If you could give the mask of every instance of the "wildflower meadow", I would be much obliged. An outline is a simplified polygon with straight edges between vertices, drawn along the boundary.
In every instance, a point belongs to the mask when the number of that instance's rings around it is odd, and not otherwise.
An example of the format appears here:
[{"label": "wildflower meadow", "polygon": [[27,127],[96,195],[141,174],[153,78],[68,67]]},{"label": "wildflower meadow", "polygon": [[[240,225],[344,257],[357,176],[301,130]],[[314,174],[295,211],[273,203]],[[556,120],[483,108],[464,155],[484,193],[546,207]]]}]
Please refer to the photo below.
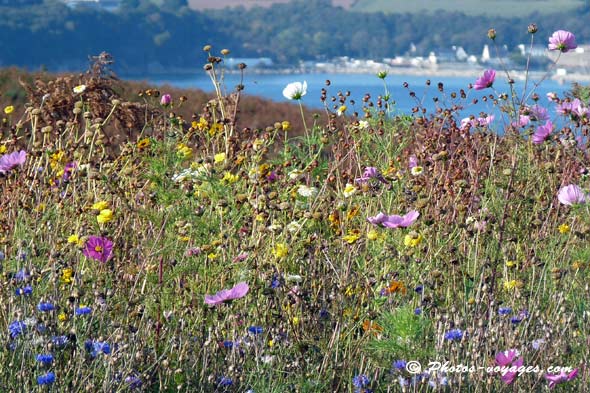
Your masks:
[{"label": "wildflower meadow", "polygon": [[[295,79],[282,91],[300,116],[253,128],[241,121],[243,84],[230,91],[223,83],[225,50],[204,47],[205,69],[216,89],[215,97],[199,108],[185,97],[154,89],[142,90],[133,101],[121,97],[118,81],[109,75],[110,56],[101,54],[85,74],[28,83],[25,106],[4,106],[0,145],[0,262],[3,275],[0,290],[0,391],[5,392],[375,392],[588,391],[589,315],[590,158],[589,154],[590,88],[575,84],[567,94],[539,96],[532,81],[518,92],[507,69],[489,69],[461,91],[447,91],[443,83],[426,82],[437,94],[435,111],[428,111],[414,92],[425,87],[404,85],[417,104],[411,113],[399,113],[387,89],[387,72],[377,74],[384,82],[384,95],[357,97],[331,90],[328,80],[319,98],[307,95],[307,82]],[[561,30],[551,34],[529,25],[530,44],[541,42],[564,57],[577,46],[573,33]],[[485,92],[486,112],[470,113],[474,90]],[[311,114],[304,107],[309,100],[322,100],[324,113]],[[508,92],[495,89],[498,79],[508,80]],[[190,119],[177,114],[187,106],[194,114]],[[499,31],[487,33],[492,46]],[[231,72],[247,73],[246,63]]]}]

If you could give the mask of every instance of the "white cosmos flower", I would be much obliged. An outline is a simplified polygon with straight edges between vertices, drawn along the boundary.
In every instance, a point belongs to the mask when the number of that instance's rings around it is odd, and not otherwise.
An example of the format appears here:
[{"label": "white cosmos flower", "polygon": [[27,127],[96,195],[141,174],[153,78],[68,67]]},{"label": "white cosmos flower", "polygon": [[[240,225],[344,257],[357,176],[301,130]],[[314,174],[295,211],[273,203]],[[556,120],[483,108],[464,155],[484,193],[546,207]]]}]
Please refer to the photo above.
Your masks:
[{"label": "white cosmos flower", "polygon": [[307,81],[302,82],[304,83],[298,82],[289,83],[283,90],[283,94],[287,99],[294,100],[299,100],[306,94],[307,90]]},{"label": "white cosmos flower", "polygon": [[299,196],[300,195],[304,197],[313,197],[318,194],[318,189],[314,187],[309,187],[305,185],[300,185],[298,189]]},{"label": "white cosmos flower", "polygon": [[369,128],[369,122],[365,120],[360,120],[359,123],[359,128],[365,130]]},{"label": "white cosmos flower", "polygon": [[357,190],[355,186],[353,184],[349,183],[347,183],[344,190],[343,189],[343,193],[345,197],[349,197],[355,194]]},{"label": "white cosmos flower", "polygon": [[73,92],[77,94],[83,93],[86,89],[86,85],[78,85],[73,88]]}]

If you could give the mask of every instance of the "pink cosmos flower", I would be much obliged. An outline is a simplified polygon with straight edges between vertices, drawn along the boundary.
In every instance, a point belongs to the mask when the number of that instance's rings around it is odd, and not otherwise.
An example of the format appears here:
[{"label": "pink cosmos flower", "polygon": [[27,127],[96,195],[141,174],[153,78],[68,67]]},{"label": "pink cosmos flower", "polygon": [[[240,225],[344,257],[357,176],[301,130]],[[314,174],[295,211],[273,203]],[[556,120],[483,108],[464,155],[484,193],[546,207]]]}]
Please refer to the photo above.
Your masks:
[{"label": "pink cosmos flower", "polygon": [[205,295],[205,304],[210,306],[214,306],[219,305],[225,302],[244,297],[249,291],[249,285],[245,282],[240,282],[230,289],[225,289],[220,291],[213,295]]},{"label": "pink cosmos flower", "polygon": [[514,127],[518,128],[520,127],[524,127],[529,124],[530,120],[530,116],[526,115],[519,115],[519,117],[518,121],[513,122],[510,124]]},{"label": "pink cosmos flower", "polygon": [[586,196],[582,189],[577,185],[571,184],[561,188],[558,193],[558,199],[562,204],[570,206],[576,204],[581,204],[586,202]]},{"label": "pink cosmos flower", "polygon": [[570,32],[562,30],[557,30],[559,31],[555,31],[549,39],[549,43],[548,48],[550,50],[558,50],[561,52],[567,52],[578,47],[575,41],[575,36]]},{"label": "pink cosmos flower", "polygon": [[375,216],[367,218],[367,221],[374,225],[382,225],[383,227],[392,228],[407,227],[413,224],[419,216],[419,212],[413,210],[409,212],[403,216],[395,215],[386,215],[381,212]]},{"label": "pink cosmos flower", "polygon": [[376,167],[366,167],[363,173],[362,177],[354,179],[356,183],[364,183],[368,181],[372,178],[375,178],[380,181],[384,183],[388,183],[387,182],[383,177],[382,175]]},{"label": "pink cosmos flower", "polygon": [[8,172],[18,166],[22,166],[25,162],[27,153],[23,150],[7,154],[0,157],[0,174],[4,174]]},{"label": "pink cosmos flower", "polygon": [[102,263],[106,263],[112,256],[113,242],[108,239],[104,237],[90,236],[86,242],[85,247],[82,254],[88,258],[94,259]]},{"label": "pink cosmos flower", "polygon": [[543,377],[549,381],[549,388],[552,389],[558,384],[571,381],[571,380],[575,379],[578,373],[578,369],[577,368],[572,371],[573,372],[567,373],[563,371],[558,374],[552,374],[554,375],[547,374]]},{"label": "pink cosmos flower", "polygon": [[551,133],[553,129],[553,125],[551,121],[547,120],[545,124],[545,125],[537,127],[537,128],[533,135],[532,136],[532,142],[535,144],[540,144],[544,142],[548,137]]},{"label": "pink cosmos flower", "polygon": [[[519,353],[515,348],[510,350],[498,353],[495,358],[496,364],[501,367],[506,368],[501,371],[501,379],[504,383],[508,385],[512,384],[518,375],[517,369],[523,365],[523,357],[518,358]],[[515,371],[511,371],[511,369]]]},{"label": "pink cosmos flower", "polygon": [[160,102],[162,106],[167,106],[171,104],[172,99],[170,94],[163,94],[161,97],[161,98]]},{"label": "pink cosmos flower", "polygon": [[486,88],[488,88],[492,86],[494,82],[496,74],[496,71],[492,69],[489,69],[484,71],[483,76],[477,79],[474,85],[475,90],[482,90]]},{"label": "pink cosmos flower", "polygon": [[532,120],[540,121],[544,121],[549,120],[549,115],[547,109],[537,104],[529,108],[529,114]]}]

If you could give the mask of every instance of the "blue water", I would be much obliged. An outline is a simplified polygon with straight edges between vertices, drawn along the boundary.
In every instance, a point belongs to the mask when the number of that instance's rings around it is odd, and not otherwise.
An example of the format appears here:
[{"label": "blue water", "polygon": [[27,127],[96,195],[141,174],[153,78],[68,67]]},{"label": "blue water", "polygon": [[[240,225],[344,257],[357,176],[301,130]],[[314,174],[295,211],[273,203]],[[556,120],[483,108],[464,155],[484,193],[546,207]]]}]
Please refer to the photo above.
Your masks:
[{"label": "blue water", "polygon": [[[456,103],[464,108],[458,115],[460,117],[477,116],[482,112],[494,114],[498,120],[502,116],[491,102],[483,103],[482,96],[494,93],[511,93],[504,74],[498,72],[493,88],[480,91],[469,90],[468,85],[475,82],[475,78],[459,77],[439,77],[388,75],[385,80],[391,99],[395,101],[395,113],[409,113],[420,103],[430,112],[436,109],[435,97],[439,98],[439,106],[449,107]],[[348,104],[348,112],[357,111],[361,112],[363,95],[369,93],[374,101],[385,92],[383,81],[374,74],[323,74],[319,73],[297,74],[250,74],[246,72],[243,83],[244,87],[244,94],[259,96],[278,102],[290,102],[281,93],[288,83],[298,81],[307,81],[308,89],[307,93],[303,98],[304,105],[311,108],[323,108],[324,104],[320,99],[322,87],[328,90],[327,104],[331,110],[334,104],[329,100],[333,96],[350,91],[350,98],[356,101],[355,106]],[[196,88],[208,91],[214,91],[211,79],[202,71],[192,76],[180,75],[155,76],[142,79],[159,86],[167,84],[182,88]],[[546,92],[555,92],[561,97],[572,86],[545,79],[535,91],[540,97],[539,104],[548,108],[551,114],[555,115],[554,104],[547,101]],[[224,84],[229,92],[240,82],[238,74],[225,75]],[[517,80],[514,86],[519,100],[522,96],[525,82]],[[531,92],[535,80],[528,80],[527,94]],[[464,89],[467,95],[466,99],[459,99],[459,89]],[[444,83],[444,93],[439,92],[437,86],[438,82]],[[452,91],[457,93],[457,99],[450,98]],[[432,80],[430,86],[425,86],[428,79]],[[415,92],[415,98],[410,97],[410,91]],[[326,79],[331,81],[330,86],[326,86]],[[404,82],[408,82],[409,88],[404,88]],[[472,103],[474,99],[478,100],[477,105]],[[529,99],[527,102],[532,105],[533,101]]]}]

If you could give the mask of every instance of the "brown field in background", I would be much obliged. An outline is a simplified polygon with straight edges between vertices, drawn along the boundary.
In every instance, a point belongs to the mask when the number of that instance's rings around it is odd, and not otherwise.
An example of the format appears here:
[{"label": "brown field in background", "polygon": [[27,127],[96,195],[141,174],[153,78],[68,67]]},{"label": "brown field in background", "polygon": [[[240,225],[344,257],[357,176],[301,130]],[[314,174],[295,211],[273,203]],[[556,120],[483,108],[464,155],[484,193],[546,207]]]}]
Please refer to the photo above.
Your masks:
[{"label": "brown field in background", "polygon": [[[256,6],[267,7],[277,3],[287,3],[291,0],[219,0],[215,1],[207,0],[189,0],[189,6],[193,9],[197,10],[210,9],[221,9],[227,7],[232,7],[243,6],[247,8]],[[332,0],[332,5],[341,6],[348,9],[356,0]]]}]

